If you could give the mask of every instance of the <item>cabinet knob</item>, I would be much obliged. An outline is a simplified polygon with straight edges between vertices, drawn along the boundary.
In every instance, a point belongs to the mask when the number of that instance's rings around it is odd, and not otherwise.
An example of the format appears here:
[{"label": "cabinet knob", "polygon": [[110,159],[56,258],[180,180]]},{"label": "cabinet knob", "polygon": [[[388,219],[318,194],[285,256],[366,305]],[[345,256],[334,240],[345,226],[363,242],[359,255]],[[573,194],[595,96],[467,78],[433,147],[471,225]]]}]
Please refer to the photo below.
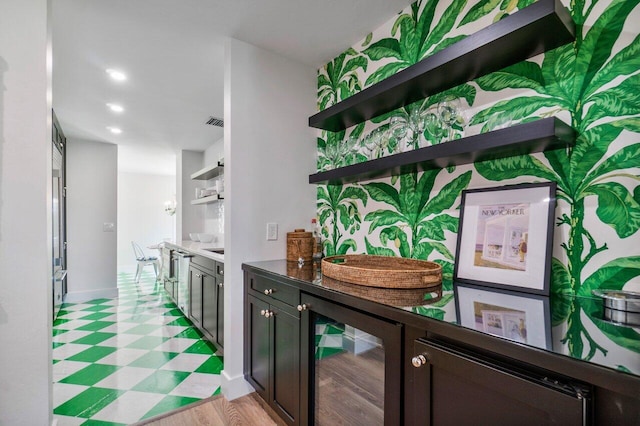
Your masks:
[{"label": "cabinet knob", "polygon": [[266,311],[264,316],[267,318],[273,317],[275,314],[271,311],[268,310]]},{"label": "cabinet knob", "polygon": [[309,304],[304,304],[304,303],[300,305],[297,305],[297,309],[300,313],[301,312],[306,310],[311,307],[310,306]]},{"label": "cabinet knob", "polygon": [[201,275],[196,273],[195,275],[198,279],[199,277],[200,279]]},{"label": "cabinet knob", "polygon": [[267,311],[263,309],[263,310],[260,311],[260,315],[263,316],[265,316]]},{"label": "cabinet knob", "polygon": [[265,289],[264,292],[265,295],[269,295],[273,293],[273,289]]},{"label": "cabinet knob", "polygon": [[427,360],[425,356],[421,354],[412,358],[411,363],[412,361],[412,365],[416,368],[420,368],[422,365],[426,364]]},{"label": "cabinet knob", "polygon": [[221,282],[219,283],[218,284],[219,287],[223,287],[223,282]]}]

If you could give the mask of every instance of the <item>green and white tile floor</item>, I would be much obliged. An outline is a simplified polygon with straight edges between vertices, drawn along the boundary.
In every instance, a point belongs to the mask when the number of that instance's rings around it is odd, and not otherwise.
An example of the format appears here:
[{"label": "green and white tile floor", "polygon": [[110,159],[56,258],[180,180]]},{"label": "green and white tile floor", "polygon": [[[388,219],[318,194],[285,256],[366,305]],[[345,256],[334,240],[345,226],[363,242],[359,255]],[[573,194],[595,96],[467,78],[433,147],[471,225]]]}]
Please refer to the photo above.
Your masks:
[{"label": "green and white tile floor", "polygon": [[119,297],[115,299],[99,299],[77,304],[64,304],[54,324],[53,331],[53,396],[54,416],[59,426],[72,425],[126,425],[166,412],[219,393],[220,373],[223,367],[223,357],[215,354],[216,350],[186,318],[166,294],[160,284],[156,283],[152,274],[143,274],[139,284],[134,283],[134,274],[122,273],[118,277]]}]

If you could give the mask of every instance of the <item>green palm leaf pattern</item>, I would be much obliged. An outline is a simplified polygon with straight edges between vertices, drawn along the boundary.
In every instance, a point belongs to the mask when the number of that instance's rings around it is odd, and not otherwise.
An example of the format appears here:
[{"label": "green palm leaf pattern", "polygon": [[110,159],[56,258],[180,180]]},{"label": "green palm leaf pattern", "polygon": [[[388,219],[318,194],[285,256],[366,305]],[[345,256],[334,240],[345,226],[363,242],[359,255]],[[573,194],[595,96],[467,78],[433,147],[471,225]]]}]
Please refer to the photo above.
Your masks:
[{"label": "green palm leaf pattern", "polygon": [[354,234],[360,227],[362,220],[357,204],[358,200],[366,207],[368,198],[366,193],[360,188],[356,186],[328,185],[317,187],[317,208],[323,241],[324,254],[328,256],[345,254],[350,250],[354,252],[357,250],[357,243],[351,238],[344,239],[342,229],[345,233]]},{"label": "green palm leaf pattern", "polygon": [[[362,86],[358,74],[359,69],[366,71],[368,63],[367,59],[359,54],[353,49],[349,49],[326,65],[319,71],[318,80],[318,109],[323,110],[348,97],[361,90]],[[350,59],[346,60],[347,57],[351,57]]]},{"label": "green palm leaf pattern", "polygon": [[[435,181],[439,174],[447,172],[442,170],[432,170],[421,173],[410,173],[399,176],[400,188],[381,182],[373,182],[362,186],[372,200],[386,204],[389,208],[382,208],[368,213],[363,220],[370,223],[368,233],[372,234],[375,230],[380,229],[380,241],[383,246],[391,245],[391,247],[377,247],[367,241],[367,253],[374,254],[397,255],[425,260],[437,253],[443,263],[452,265],[453,256],[449,249],[440,241],[445,241],[445,230],[455,234],[458,229],[458,219],[446,213],[451,209],[471,180],[471,170],[452,179],[436,194],[431,196]],[[446,273],[450,272],[453,268],[447,268]]]},{"label": "green palm leaf pattern", "polygon": [[[552,268],[554,292],[562,293],[571,292],[588,297],[595,288],[620,288],[640,272],[640,257],[614,259],[587,278],[583,277],[585,266],[601,252],[608,250],[607,244],[599,244],[590,231],[585,228],[585,199],[596,196],[598,205],[595,213],[601,223],[612,228],[619,238],[628,238],[638,233],[640,226],[640,179],[637,173],[640,144],[634,143],[610,149],[623,130],[639,133],[640,100],[638,75],[640,42],[639,36],[614,54],[614,45],[618,43],[629,14],[636,8],[640,0],[609,2],[590,28],[586,26],[596,2],[575,1],[571,12],[579,30],[575,43],[547,52],[541,65],[527,61],[478,79],[477,83],[483,90],[528,89],[533,94],[499,102],[475,115],[470,123],[484,125],[483,131],[490,130],[489,122],[494,116],[507,115],[514,121],[521,121],[544,115],[546,110],[565,110],[570,113],[572,126],[578,133],[576,146],[568,152],[561,150],[544,153],[547,163],[535,156],[525,156],[475,164],[476,170],[485,178],[497,181],[526,176],[556,181],[558,185],[558,198],[569,204],[570,214],[558,218],[558,225],[569,230],[568,241],[561,246],[569,260],[566,266],[554,258]],[[592,358],[598,350],[605,352],[592,338],[582,323],[581,311],[593,309],[586,300],[571,306],[558,306],[554,312],[554,321],[568,319],[569,327],[564,339],[574,356]],[[621,345],[628,341],[605,322],[595,321],[595,325],[612,340]]]}]

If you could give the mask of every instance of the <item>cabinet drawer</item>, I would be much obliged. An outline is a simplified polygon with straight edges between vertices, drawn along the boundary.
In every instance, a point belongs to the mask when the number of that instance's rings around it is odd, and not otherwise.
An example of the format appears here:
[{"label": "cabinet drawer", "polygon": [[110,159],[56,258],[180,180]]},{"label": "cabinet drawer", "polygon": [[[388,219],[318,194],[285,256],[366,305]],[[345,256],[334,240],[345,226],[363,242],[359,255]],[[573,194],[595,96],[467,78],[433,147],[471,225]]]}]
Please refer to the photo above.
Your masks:
[{"label": "cabinet drawer", "polygon": [[191,262],[196,265],[205,272],[214,273],[216,269],[216,263],[214,260],[206,258],[202,256],[192,256]]},{"label": "cabinet drawer", "polygon": [[521,366],[510,365],[459,349],[445,346],[435,342],[416,340],[414,344],[413,372],[415,389],[412,393],[416,410],[413,418],[428,419],[427,424],[433,425],[448,424],[469,424],[469,419],[482,419],[483,424],[507,425],[512,424],[537,426],[542,424],[577,425],[591,424],[588,417],[591,391],[587,385],[559,378],[552,379],[534,370],[528,371]]},{"label": "cabinet drawer", "polygon": [[276,281],[272,279],[256,275],[250,275],[249,279],[250,281],[250,289],[264,296],[265,295],[290,305],[292,306],[300,304],[300,292],[298,288]]}]

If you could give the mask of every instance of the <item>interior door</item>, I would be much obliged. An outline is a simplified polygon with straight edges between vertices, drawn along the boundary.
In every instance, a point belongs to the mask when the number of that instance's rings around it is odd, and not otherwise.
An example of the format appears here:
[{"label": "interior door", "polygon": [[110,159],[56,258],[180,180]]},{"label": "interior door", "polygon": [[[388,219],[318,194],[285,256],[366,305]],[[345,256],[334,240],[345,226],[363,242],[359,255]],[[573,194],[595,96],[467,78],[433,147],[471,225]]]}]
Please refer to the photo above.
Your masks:
[{"label": "interior door", "polygon": [[64,296],[66,292],[66,268],[65,207],[64,152],[64,144],[60,133],[57,127],[54,127],[54,132],[52,146],[52,200],[51,209],[52,231],[52,274],[53,293],[52,297],[53,309],[53,317],[55,318],[63,301]]}]

